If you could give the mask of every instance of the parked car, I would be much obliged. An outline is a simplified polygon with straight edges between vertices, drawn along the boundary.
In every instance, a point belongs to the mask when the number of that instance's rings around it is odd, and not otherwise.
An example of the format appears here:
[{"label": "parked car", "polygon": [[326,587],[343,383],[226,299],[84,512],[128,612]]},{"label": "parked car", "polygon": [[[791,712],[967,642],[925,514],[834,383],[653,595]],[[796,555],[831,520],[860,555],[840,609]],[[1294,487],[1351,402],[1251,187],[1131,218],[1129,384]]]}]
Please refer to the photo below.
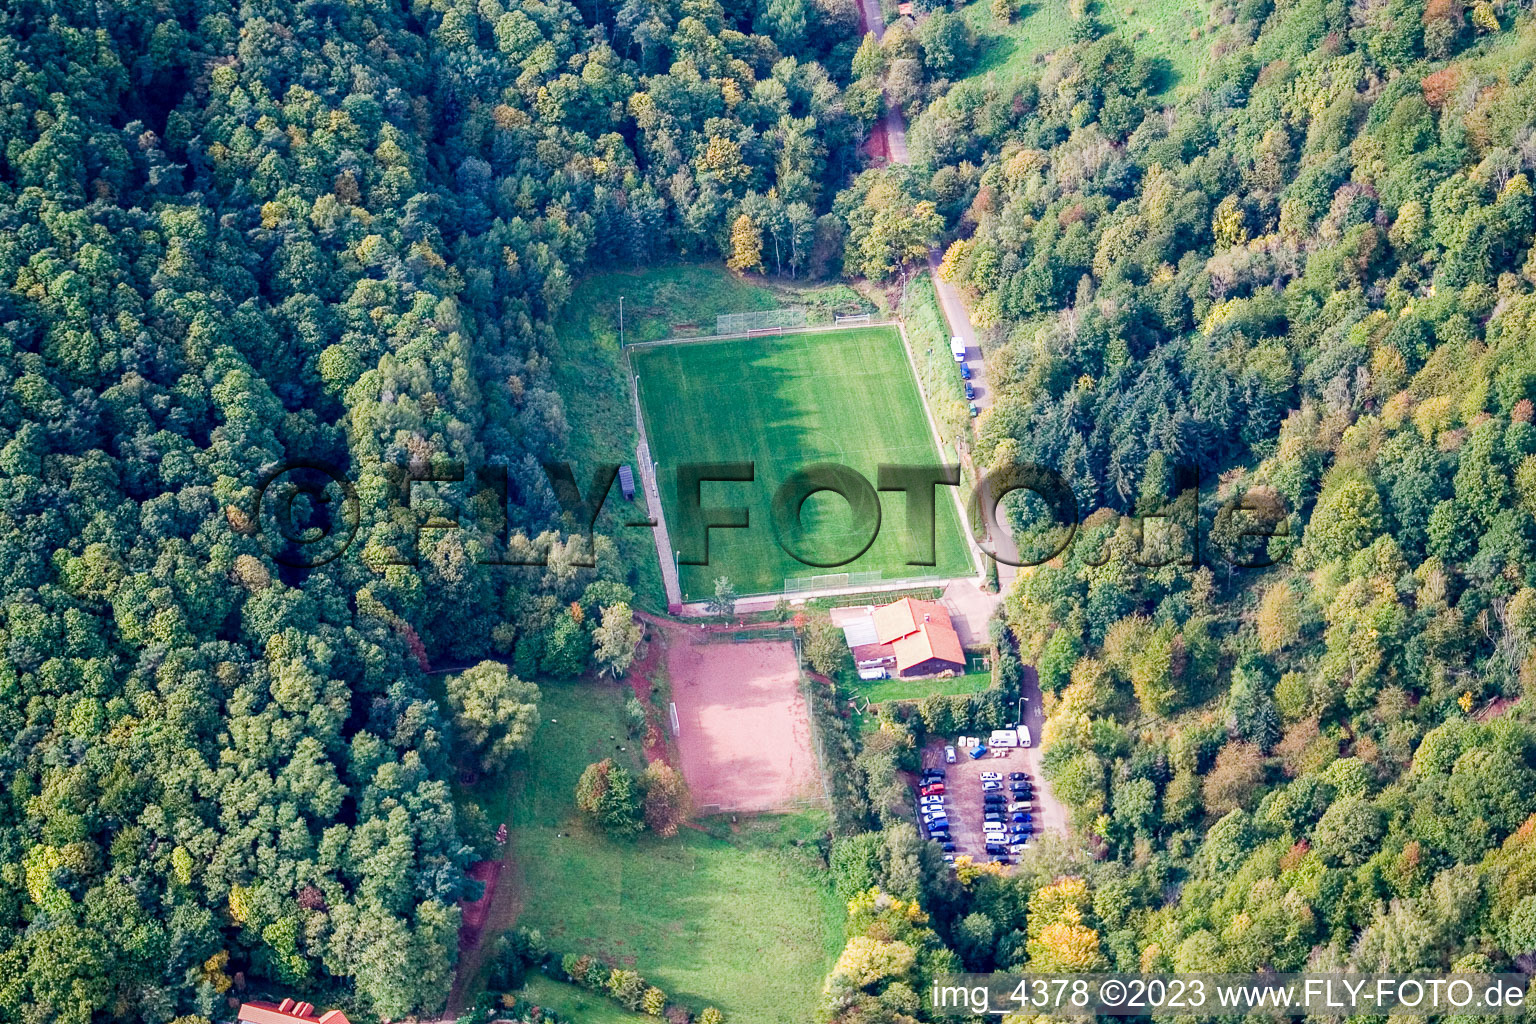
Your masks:
[{"label": "parked car", "polygon": [[947,822],[947,815],[942,807],[936,807],[934,808],[925,808],[922,815],[924,820],[930,827],[934,827],[935,822],[942,821]]},{"label": "parked car", "polygon": [[962,363],[960,369],[962,379],[968,381],[972,379],[972,371],[968,364]]},{"label": "parked car", "polygon": [[985,771],[980,773],[979,778],[983,781],[1000,781],[1002,777],[998,772]]},{"label": "parked car", "polygon": [[1022,795],[1030,793],[1033,787],[1028,783],[1012,783],[1009,788],[1011,792]]},{"label": "parked car", "polygon": [[1009,772],[1009,779],[1015,781],[1023,781],[1028,778],[1027,774],[1021,771]]},{"label": "parked car", "polygon": [[944,842],[940,845],[942,850],[947,853],[952,853],[956,851],[956,845],[951,842]]},{"label": "parked car", "polygon": [[973,385],[968,381],[963,383],[966,400],[974,399],[976,394]]},{"label": "parked car", "polygon": [[1027,812],[1013,812],[1010,816],[1009,820],[1015,822],[1027,822],[1032,820],[1031,815]]},{"label": "parked car", "polygon": [[920,791],[922,796],[940,796],[945,794],[945,786],[942,784],[934,784],[925,786]]},{"label": "parked car", "polygon": [[1001,844],[987,843],[985,849],[988,854],[996,856],[1003,856],[1007,851],[1007,847]]},{"label": "parked car", "polygon": [[956,759],[955,747],[948,745],[945,748],[945,759],[946,763],[955,763]]},{"label": "parked car", "polygon": [[1010,812],[1027,812],[1031,810],[1032,804],[1025,802],[1015,802],[1007,805]]},{"label": "parked car", "polygon": [[998,782],[985,782],[981,785],[984,791],[1002,791],[1002,783]]}]

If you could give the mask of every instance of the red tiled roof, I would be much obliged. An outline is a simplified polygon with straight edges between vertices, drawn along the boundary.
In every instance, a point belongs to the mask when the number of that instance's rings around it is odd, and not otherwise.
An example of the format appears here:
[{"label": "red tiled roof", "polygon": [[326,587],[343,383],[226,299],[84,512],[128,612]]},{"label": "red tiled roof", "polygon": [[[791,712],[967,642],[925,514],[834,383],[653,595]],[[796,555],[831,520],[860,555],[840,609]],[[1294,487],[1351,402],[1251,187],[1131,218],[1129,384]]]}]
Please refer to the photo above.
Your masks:
[{"label": "red tiled roof", "polygon": [[949,615],[942,605],[932,602],[904,598],[900,601],[873,609],[872,616],[880,643],[889,643],[913,633],[925,622],[941,625],[952,630],[953,626]]},{"label": "red tiled roof", "polygon": [[891,647],[896,657],[898,673],[933,659],[949,662],[963,668],[965,661],[963,649],[948,613],[941,604],[904,597],[901,601],[873,609],[872,616],[880,643]]},{"label": "red tiled roof", "polygon": [[351,1024],[345,1014],[339,1009],[331,1010],[322,1015],[316,1016],[312,1004],[286,999],[280,1004],[256,1001],[243,1003],[238,1011],[237,1020],[246,1024]]},{"label": "red tiled roof", "polygon": [[935,658],[961,667],[965,666],[965,657],[957,633],[948,623],[940,624],[925,622],[916,631],[896,641],[893,646],[896,654],[898,672],[904,672],[910,668]]}]

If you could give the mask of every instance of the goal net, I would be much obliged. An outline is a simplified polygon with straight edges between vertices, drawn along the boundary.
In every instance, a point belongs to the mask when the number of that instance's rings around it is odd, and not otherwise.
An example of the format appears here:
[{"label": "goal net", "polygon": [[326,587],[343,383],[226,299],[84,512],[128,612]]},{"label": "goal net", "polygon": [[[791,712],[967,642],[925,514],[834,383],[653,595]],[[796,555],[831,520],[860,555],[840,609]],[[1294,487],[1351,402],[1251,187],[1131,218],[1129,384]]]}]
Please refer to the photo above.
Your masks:
[{"label": "goal net", "polygon": [[806,310],[802,308],[780,308],[776,309],[724,314],[717,315],[716,333],[721,335],[746,333],[757,330],[790,328],[804,326],[806,322]]}]

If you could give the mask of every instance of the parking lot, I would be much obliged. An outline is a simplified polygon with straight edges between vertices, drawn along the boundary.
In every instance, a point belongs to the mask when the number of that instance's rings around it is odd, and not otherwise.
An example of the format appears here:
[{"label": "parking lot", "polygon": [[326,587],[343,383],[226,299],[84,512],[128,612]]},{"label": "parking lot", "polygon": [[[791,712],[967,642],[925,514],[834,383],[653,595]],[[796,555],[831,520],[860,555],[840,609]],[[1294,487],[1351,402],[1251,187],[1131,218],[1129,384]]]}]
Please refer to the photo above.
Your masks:
[{"label": "parking lot", "polygon": [[[1035,788],[1038,781],[1028,769],[1018,750],[1008,751],[1009,756],[999,757],[987,756],[975,761],[957,747],[955,764],[946,764],[944,755],[945,742],[936,742],[923,750],[923,768],[945,768],[945,810],[948,817],[950,842],[954,845],[953,857],[967,855],[979,863],[1001,859],[987,852],[983,824],[983,773],[996,773],[1002,776],[1002,793],[1032,816],[1030,839],[1032,843],[1039,827]],[[1008,774],[1019,771],[1028,772],[1031,791],[1029,798],[1014,798],[1008,790],[1012,783]],[[927,826],[920,826],[924,835],[928,834]],[[1008,860],[1016,859],[1016,854],[1008,854]]]}]

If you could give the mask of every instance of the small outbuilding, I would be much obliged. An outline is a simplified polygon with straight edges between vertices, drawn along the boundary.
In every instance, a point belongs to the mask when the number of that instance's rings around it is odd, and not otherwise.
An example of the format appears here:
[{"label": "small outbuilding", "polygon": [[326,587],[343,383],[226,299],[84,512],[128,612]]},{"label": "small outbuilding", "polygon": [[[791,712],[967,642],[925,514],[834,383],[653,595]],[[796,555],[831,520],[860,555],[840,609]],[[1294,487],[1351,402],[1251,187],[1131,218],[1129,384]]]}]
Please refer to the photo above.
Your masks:
[{"label": "small outbuilding", "polygon": [[634,476],[630,465],[626,464],[619,466],[618,477],[622,495],[625,501],[633,501],[635,494]]},{"label": "small outbuilding", "polygon": [[966,666],[965,654],[949,614],[941,604],[905,598],[892,604],[875,609],[872,616],[879,644],[888,646],[895,658],[897,675],[903,677],[931,676],[947,672],[964,673]]}]

